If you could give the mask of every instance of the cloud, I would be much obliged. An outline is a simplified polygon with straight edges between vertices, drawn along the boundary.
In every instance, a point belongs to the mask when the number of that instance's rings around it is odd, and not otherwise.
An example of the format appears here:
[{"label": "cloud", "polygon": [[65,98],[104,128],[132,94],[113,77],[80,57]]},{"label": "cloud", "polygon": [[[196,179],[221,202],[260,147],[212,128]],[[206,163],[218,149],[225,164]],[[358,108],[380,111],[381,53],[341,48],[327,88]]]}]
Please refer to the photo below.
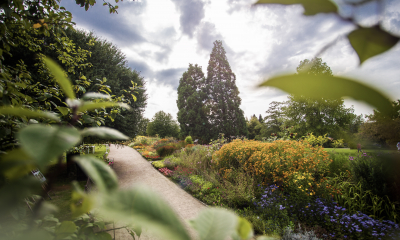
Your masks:
[{"label": "cloud", "polygon": [[171,86],[174,90],[177,90],[179,83],[179,81],[183,74],[183,72],[187,70],[186,68],[169,68],[171,69],[167,69],[159,71],[158,70],[155,74],[155,78],[157,79],[157,82],[162,84]]},{"label": "cloud", "polygon": [[181,13],[180,18],[180,23],[182,32],[187,35],[191,38],[193,37],[196,27],[198,26],[205,15],[204,13],[204,9],[205,3],[200,0],[172,0],[175,4],[179,12]]},{"label": "cloud", "polygon": [[197,31],[196,38],[197,38],[198,50],[202,51],[203,50],[210,52],[212,51],[214,41],[223,39],[222,35],[216,30],[215,24],[208,22],[202,22],[199,27]]},{"label": "cloud", "polygon": [[73,1],[67,1],[63,0],[59,6],[63,6],[72,13],[73,18],[72,20],[82,27],[89,31],[95,31],[97,35],[108,38],[112,42],[120,47],[144,42],[148,41],[142,35],[143,30],[140,24],[134,21],[130,22],[125,21],[121,21],[121,16],[126,12],[139,12],[137,15],[146,7],[145,0],[142,5],[132,2],[122,3],[118,4],[124,6],[119,9],[119,14],[110,14],[108,6],[103,6],[100,4],[96,4],[87,11],[78,5]]}]

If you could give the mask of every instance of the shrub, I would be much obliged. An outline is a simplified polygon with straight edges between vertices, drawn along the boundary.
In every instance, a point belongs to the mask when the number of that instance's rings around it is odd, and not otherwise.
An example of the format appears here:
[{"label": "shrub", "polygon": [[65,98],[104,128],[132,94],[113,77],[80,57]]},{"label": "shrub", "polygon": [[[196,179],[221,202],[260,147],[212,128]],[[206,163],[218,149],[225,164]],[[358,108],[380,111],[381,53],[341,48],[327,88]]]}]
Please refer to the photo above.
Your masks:
[{"label": "shrub", "polygon": [[173,154],[174,151],[178,150],[178,146],[177,148],[176,144],[169,143],[169,144],[161,146],[157,148],[156,149],[157,154],[161,157],[167,156]]},{"label": "shrub", "polygon": [[364,191],[370,190],[374,194],[384,198],[385,195],[389,195],[393,201],[399,200],[397,197],[399,181],[399,175],[395,169],[399,164],[398,159],[386,154],[382,154],[377,155],[369,153],[363,153],[362,155],[357,157],[352,160],[350,164],[354,182],[361,182],[362,187]]},{"label": "shrub", "polygon": [[206,181],[201,177],[197,175],[192,175],[189,177],[191,181],[195,184],[197,184],[201,187],[200,191],[205,192],[212,188],[213,188],[213,184],[210,182]]},{"label": "shrub", "polygon": [[163,168],[165,167],[164,162],[163,160],[159,161],[154,161],[151,163],[154,167],[158,169]]},{"label": "shrub", "polygon": [[193,141],[191,136],[187,136],[185,139],[185,142],[188,144],[193,144]]},{"label": "shrub", "polygon": [[[276,183],[288,189],[296,189],[300,187],[309,189],[308,194],[315,194],[316,189],[318,189],[328,173],[328,167],[331,160],[328,159],[328,154],[324,151],[322,147],[313,147],[307,143],[302,141],[276,141],[272,143],[265,143],[253,141],[245,141],[237,140],[225,145],[218,151],[213,154],[213,159],[222,176],[232,169],[241,169],[254,176],[258,181],[262,181],[265,184],[272,183]],[[302,185],[299,186],[300,181]]]},{"label": "shrub", "polygon": [[240,208],[247,207],[252,205],[253,198],[255,197],[255,192],[254,187],[255,183],[253,177],[245,172],[241,170],[231,170],[228,176],[223,178],[219,184],[219,188],[224,202],[226,202],[229,207]]},{"label": "shrub", "polygon": [[328,176],[331,177],[338,175],[343,172],[349,172],[350,170],[350,165],[349,156],[344,153],[336,153],[330,152],[329,155],[329,159],[333,160],[332,161],[329,165],[329,172]]}]

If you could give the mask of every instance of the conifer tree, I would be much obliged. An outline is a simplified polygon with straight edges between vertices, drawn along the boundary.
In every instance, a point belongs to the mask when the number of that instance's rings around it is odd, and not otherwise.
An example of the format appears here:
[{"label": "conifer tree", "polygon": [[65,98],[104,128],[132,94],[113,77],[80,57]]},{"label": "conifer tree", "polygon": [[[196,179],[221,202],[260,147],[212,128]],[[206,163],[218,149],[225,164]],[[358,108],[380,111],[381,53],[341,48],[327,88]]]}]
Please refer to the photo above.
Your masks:
[{"label": "conifer tree", "polygon": [[222,41],[215,41],[210,58],[207,70],[206,87],[207,98],[206,107],[208,111],[208,121],[210,125],[211,135],[213,139],[217,138],[219,133],[224,133],[226,137],[235,136],[247,136],[247,130],[246,123],[243,112],[240,108],[241,100],[238,89],[236,85],[236,76],[232,71],[228,62],[225,51],[222,45]]},{"label": "conifer tree", "polygon": [[204,85],[205,81],[204,74],[200,66],[189,64],[188,71],[184,72],[180,80],[178,90],[178,96],[177,105],[179,110],[178,113],[178,122],[180,123],[181,133],[181,138],[191,135],[193,139],[198,139],[202,142],[208,142],[209,138],[208,124],[207,121],[206,114],[203,107],[206,96],[204,89]]}]

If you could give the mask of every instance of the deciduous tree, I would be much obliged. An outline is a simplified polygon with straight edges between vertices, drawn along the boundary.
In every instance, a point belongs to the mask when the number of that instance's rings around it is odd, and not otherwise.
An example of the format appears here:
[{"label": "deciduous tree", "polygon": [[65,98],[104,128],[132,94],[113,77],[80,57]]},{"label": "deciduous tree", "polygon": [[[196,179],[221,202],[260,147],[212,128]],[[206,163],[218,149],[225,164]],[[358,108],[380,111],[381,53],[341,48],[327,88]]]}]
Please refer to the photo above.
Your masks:
[{"label": "deciduous tree", "polygon": [[157,133],[161,138],[168,137],[173,137],[177,138],[179,134],[179,127],[176,121],[174,120],[173,119],[171,114],[169,112],[168,114],[162,111],[158,111],[154,116],[147,126],[147,134],[150,136],[155,136]]}]

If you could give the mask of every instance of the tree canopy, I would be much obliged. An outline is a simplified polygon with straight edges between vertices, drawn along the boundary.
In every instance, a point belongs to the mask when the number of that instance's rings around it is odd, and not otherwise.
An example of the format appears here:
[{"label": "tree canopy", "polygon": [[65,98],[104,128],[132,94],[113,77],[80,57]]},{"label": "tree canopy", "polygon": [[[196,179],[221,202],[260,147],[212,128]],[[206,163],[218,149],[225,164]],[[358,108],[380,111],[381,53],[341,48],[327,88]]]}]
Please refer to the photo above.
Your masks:
[{"label": "tree canopy", "polygon": [[163,111],[158,111],[154,116],[147,126],[147,134],[150,136],[154,136],[157,134],[162,138],[169,137],[173,137],[177,138],[179,134],[179,126],[170,113],[168,113],[168,114]]},{"label": "tree canopy", "polygon": [[[317,136],[327,135],[336,138],[342,137],[343,132],[349,125],[351,121],[351,114],[355,111],[351,108],[346,108],[344,105],[343,99],[313,98],[293,94],[289,95],[289,99],[284,108],[285,118],[285,125],[294,127],[293,131],[297,132],[299,137],[300,137],[312,132]],[[306,59],[300,62],[297,71],[300,74],[307,74],[317,76],[332,76],[332,72],[328,65],[319,58],[310,60]]]}]

